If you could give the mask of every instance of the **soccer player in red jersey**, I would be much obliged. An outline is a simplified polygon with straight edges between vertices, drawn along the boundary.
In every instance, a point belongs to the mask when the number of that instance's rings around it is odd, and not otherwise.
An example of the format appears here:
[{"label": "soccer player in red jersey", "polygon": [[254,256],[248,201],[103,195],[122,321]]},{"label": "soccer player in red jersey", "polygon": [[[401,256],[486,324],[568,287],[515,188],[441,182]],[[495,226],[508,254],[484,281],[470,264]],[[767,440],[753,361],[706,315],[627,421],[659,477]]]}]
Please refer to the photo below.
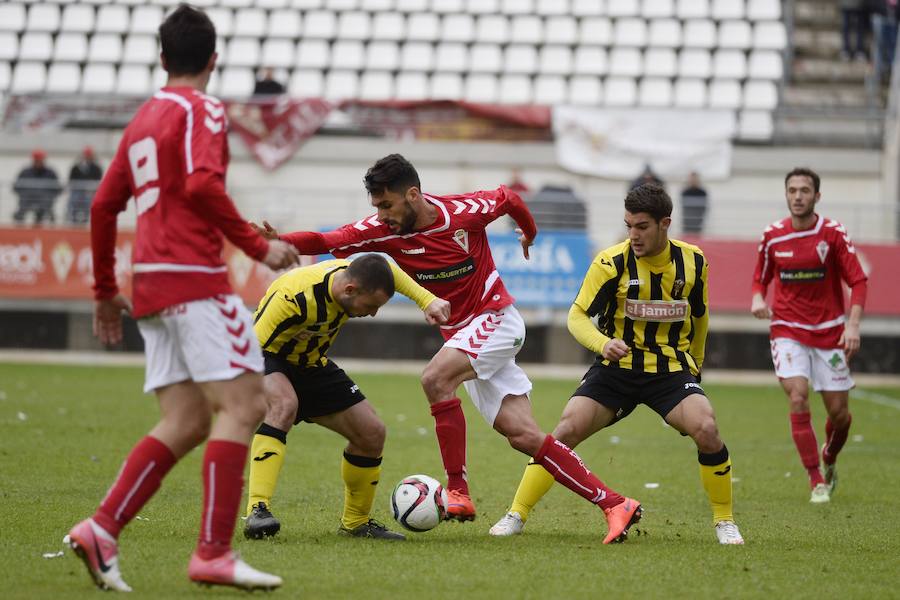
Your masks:
[{"label": "soccer player in red jersey", "polygon": [[[341,258],[363,251],[385,252],[422,287],[451,303],[449,324],[440,326],[445,343],[423,371],[422,384],[434,415],[439,445],[448,480],[448,517],[460,520],[475,519],[475,508],[469,493],[466,469],[466,422],[456,390],[462,383],[487,423],[507,438],[512,447],[534,458],[562,484],[604,510],[610,530],[604,542],[623,541],[629,526],[640,518],[641,504],[606,487],[566,445],[541,431],[534,420],[529,397],[532,382],[514,360],[525,339],[525,325],[494,265],[485,228],[492,221],[509,213],[519,226],[520,240],[525,258],[538,230],[522,198],[507,188],[449,196],[435,196],[421,192],[420,178],[412,164],[396,153],[378,160],[368,171],[363,180],[377,213],[328,233],[298,232],[280,236],[304,254],[330,253]],[[266,222],[266,236],[278,235]]]},{"label": "soccer player in red jersey", "polygon": [[[790,216],[772,224],[764,230],[754,275],[751,311],[759,319],[771,319],[770,334],[772,354],[775,371],[789,400],[792,437],[809,476],[812,504],[829,502],[837,481],[836,459],[847,438],[852,418],[848,408],[849,390],[855,386],[847,364],[860,347],[859,329],[867,292],[867,279],[845,227],[837,221],[820,216],[814,210],[820,199],[820,176],[809,168],[795,168],[785,177],[785,193]],[[826,423],[826,440],[822,448],[823,476],[821,472],[817,441],[811,422],[808,395],[809,383],[821,394],[828,416]],[[845,318],[843,282],[851,288],[849,318]],[[767,287],[774,280],[774,300],[771,309],[765,299]]]},{"label": "soccer player in red jersey", "polygon": [[[297,252],[284,242],[264,240],[243,221],[223,186],[228,159],[224,106],[203,92],[215,65],[216,30],[206,14],[182,4],[159,26],[162,65],[168,73],[168,83],[140,108],[124,133],[117,152],[97,192],[90,215],[96,298],[94,329],[102,342],[110,344],[121,341],[123,310],[137,319],[147,354],[145,392],[156,392],[161,412],[159,423],[133,448],[95,514],[72,528],[66,540],[85,564],[98,588],[130,592],[119,570],[117,541],[121,530],[157,491],[165,475],[180,458],[208,438],[203,462],[204,493],[200,535],[188,568],[188,578],[199,583],[251,588],[278,588],[282,578],[253,569],[231,550],[231,540],[241,497],[248,444],[264,415],[263,360],[248,310],[230,287],[221,254],[224,236],[250,256],[276,270],[297,263]],[[115,273],[116,219],[134,196],[137,213],[137,232],[133,260],[133,306],[118,290]]]}]

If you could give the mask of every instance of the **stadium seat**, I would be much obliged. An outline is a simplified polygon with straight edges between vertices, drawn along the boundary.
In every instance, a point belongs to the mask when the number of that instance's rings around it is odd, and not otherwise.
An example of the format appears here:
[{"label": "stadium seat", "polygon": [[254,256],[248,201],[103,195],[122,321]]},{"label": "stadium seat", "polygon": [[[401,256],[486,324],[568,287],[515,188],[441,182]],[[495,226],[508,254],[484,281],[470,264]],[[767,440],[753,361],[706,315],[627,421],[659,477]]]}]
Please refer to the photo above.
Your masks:
[{"label": "stadium seat", "polygon": [[132,9],[129,29],[130,33],[144,33],[154,35],[158,33],[159,26],[163,19],[163,12],[162,7],[145,5],[137,6]]},{"label": "stadium seat", "polygon": [[492,15],[479,15],[476,25],[476,33],[475,38],[477,42],[503,44],[508,42],[510,38],[510,31],[509,20],[503,15]]},{"label": "stadium seat", "polygon": [[605,75],[608,71],[608,59],[606,49],[594,46],[579,46],[576,50],[574,65],[574,73],[584,75]]},{"label": "stadium seat", "polygon": [[613,42],[614,46],[625,46],[642,47],[647,44],[647,29],[645,19],[637,18],[620,18],[615,23],[613,37]]},{"label": "stadium seat", "polygon": [[431,78],[429,95],[432,99],[441,100],[459,100],[463,98],[463,81],[461,75],[454,73],[436,73]]},{"label": "stadium seat", "polygon": [[678,0],[676,11],[676,16],[682,20],[691,19],[704,19],[710,17],[709,4],[708,0]]},{"label": "stadium seat", "polygon": [[251,96],[255,83],[255,78],[252,69],[239,67],[230,67],[223,69],[219,85],[218,94],[225,98],[245,98]]},{"label": "stadium seat", "polygon": [[740,108],[743,101],[741,87],[740,83],[735,80],[714,80],[710,83],[708,95],[710,108],[716,108],[735,109]]},{"label": "stadium seat", "polygon": [[11,68],[9,63],[7,62],[0,61],[0,92],[4,92],[9,88],[11,80]]},{"label": "stadium seat", "polygon": [[395,79],[394,98],[398,100],[424,100],[428,98],[428,78],[424,73],[416,72],[400,72]]},{"label": "stadium seat", "polygon": [[52,94],[74,94],[80,91],[81,77],[81,67],[72,61],[71,63],[55,63],[51,64],[48,72],[47,79],[46,92]]},{"label": "stadium seat", "polygon": [[524,44],[541,44],[543,40],[543,22],[539,17],[531,15],[520,15],[513,18],[512,23],[510,39],[511,43]]},{"label": "stadium seat", "polygon": [[429,41],[433,42],[439,40],[440,24],[439,18],[435,15],[430,13],[411,13],[407,19],[407,36],[410,40],[425,41]]},{"label": "stadium seat", "polygon": [[752,45],[752,31],[749,22],[742,20],[738,21],[725,21],[719,24],[718,39],[718,47],[746,50]]},{"label": "stadium seat", "polygon": [[744,18],[744,0],[713,0],[711,11],[712,18],[719,21]]},{"label": "stadium seat", "polygon": [[643,0],[641,11],[641,16],[647,19],[652,19],[667,18],[674,15],[675,8],[675,4],[674,0]]},{"label": "stadium seat", "polygon": [[451,14],[443,17],[441,28],[441,40],[445,42],[456,42],[467,43],[475,40],[475,22],[472,16],[465,14]]},{"label": "stadium seat", "polygon": [[713,60],[713,76],[717,78],[726,79],[743,79],[747,76],[746,56],[744,52],[737,50],[731,50],[725,49],[716,51]]},{"label": "stadium seat", "polygon": [[324,77],[321,71],[317,70],[299,69],[295,69],[291,76],[288,87],[288,92],[291,97],[300,98],[317,98],[322,96],[324,92]]},{"label": "stadium seat", "polygon": [[570,9],[568,0],[537,0],[536,13],[542,16],[546,17],[563,15],[567,15]]},{"label": "stadium seat", "polygon": [[538,66],[537,53],[534,46],[521,44],[523,45],[510,45],[506,47],[504,54],[504,73],[531,74],[537,71]]},{"label": "stadium seat", "polygon": [[17,34],[11,32],[0,32],[0,61],[14,61],[18,56],[19,43]]},{"label": "stadium seat", "polygon": [[774,110],[778,104],[778,93],[776,84],[772,81],[756,80],[751,80],[746,82],[744,86],[743,107],[747,109],[751,109]]},{"label": "stadium seat", "polygon": [[611,44],[612,40],[612,27],[609,19],[602,17],[587,17],[581,19],[579,28],[578,43],[584,45],[596,45],[607,46]]},{"label": "stadium seat", "polygon": [[535,104],[546,105],[554,105],[567,103],[567,87],[565,78],[558,76],[537,76],[534,82],[534,92],[533,96]]},{"label": "stadium seat", "polygon": [[639,15],[640,9],[639,4],[640,4],[639,0],[606,0],[606,5],[607,13],[612,17],[618,18],[635,16]]},{"label": "stadium seat", "polygon": [[104,95],[110,94],[115,90],[116,76],[116,68],[111,64],[103,64],[87,63],[82,74],[81,88],[82,93]]},{"label": "stadium seat", "polygon": [[772,114],[768,111],[744,110],[739,114],[738,133],[738,137],[743,140],[752,141],[767,141],[771,139],[774,133],[774,124]]},{"label": "stadium seat", "polygon": [[553,44],[561,44],[572,45],[577,38],[578,32],[577,23],[574,18],[567,16],[554,16],[549,18],[545,21],[544,34],[544,43]]},{"label": "stadium seat", "polygon": [[573,69],[573,62],[571,50],[569,46],[556,46],[546,45],[541,48],[539,59],[539,64],[538,71],[543,74],[552,74],[567,75],[571,73]]},{"label": "stadium seat", "polygon": [[270,12],[266,29],[266,36],[272,38],[296,38],[301,35],[302,25],[300,14],[298,11],[291,9],[278,9]]},{"label": "stadium seat", "polygon": [[114,0],[81,0],[81,4],[92,5],[104,5],[109,4]]},{"label": "stadium seat", "polygon": [[674,106],[681,108],[701,108],[706,106],[707,98],[707,85],[703,80],[697,79],[680,78],[675,81],[674,98]]},{"label": "stadium seat", "polygon": [[685,47],[710,49],[715,47],[717,42],[717,35],[715,23],[709,20],[691,20],[684,23],[682,39]]},{"label": "stadium seat", "polygon": [[286,8],[288,5],[288,0],[254,0],[253,4],[258,8],[269,10],[277,10]]},{"label": "stadium seat", "polygon": [[389,11],[393,10],[394,6],[394,0],[361,0],[360,9],[374,13]]},{"label": "stadium seat", "polygon": [[253,0],[219,0],[221,5],[227,7],[236,9],[243,8],[247,8],[253,6]]},{"label": "stadium seat", "polygon": [[499,73],[503,68],[503,54],[499,45],[493,44],[476,44],[471,47],[469,72],[494,73]]},{"label": "stadium seat", "polygon": [[5,31],[20,32],[25,29],[26,20],[26,12],[24,4],[14,3],[5,3],[0,4],[0,31]]},{"label": "stadium seat", "polygon": [[330,71],[326,77],[324,94],[326,99],[333,100],[355,99],[358,95],[359,89],[359,84],[356,72],[346,71]]},{"label": "stadium seat", "polygon": [[304,14],[303,33],[303,38],[313,38],[330,39],[335,37],[337,30],[337,23],[335,13],[327,11],[312,11]]},{"label": "stadium seat", "polygon": [[334,43],[332,47],[331,60],[331,67],[335,69],[352,70],[357,70],[362,69],[365,61],[365,52],[363,44],[358,41],[342,40]]},{"label": "stadium seat", "polygon": [[571,0],[571,12],[574,16],[581,17],[599,16],[605,14],[605,5],[603,0]]},{"label": "stadium seat", "polygon": [[522,75],[504,75],[500,78],[499,87],[499,102],[505,104],[531,104],[533,100],[533,91],[530,77]]},{"label": "stadium seat", "polygon": [[402,46],[400,59],[401,69],[407,71],[429,71],[433,69],[434,61],[434,52],[433,47],[430,43],[420,42],[408,42]]},{"label": "stadium seat", "polygon": [[49,61],[53,52],[53,41],[50,33],[42,32],[34,32],[28,31],[22,35],[20,42],[18,57],[20,60],[31,61]]},{"label": "stadium seat", "polygon": [[644,77],[641,81],[638,94],[638,105],[646,107],[669,107],[673,102],[673,93],[671,81],[669,79]]},{"label": "stadium seat", "polygon": [[159,48],[155,37],[146,35],[132,35],[126,38],[122,60],[123,63],[146,65],[152,65],[158,60]]},{"label": "stadium seat", "polygon": [[432,0],[431,9],[434,13],[445,14],[462,13],[465,9],[465,4],[464,0]]},{"label": "stadium seat", "polygon": [[359,0],[326,0],[324,5],[327,9],[338,12],[355,10],[358,8]]},{"label": "stadium seat", "polygon": [[[618,76],[639,77],[643,72],[643,59],[641,51],[635,48],[618,47],[614,47],[610,53],[609,64],[609,74]],[[607,83],[607,92],[609,87]]]},{"label": "stadium seat", "polygon": [[116,81],[115,92],[120,95],[144,97],[150,94],[151,90],[151,75],[150,70],[147,66],[139,65],[122,65],[118,72]]},{"label": "stadium seat", "polygon": [[233,13],[230,9],[215,7],[207,10],[206,13],[214,25],[218,36],[223,37],[230,37],[233,32]]},{"label": "stadium seat", "polygon": [[634,79],[627,77],[610,77],[605,80],[604,106],[632,106],[636,104],[637,100],[637,87]]},{"label": "stadium seat", "polygon": [[29,32],[56,32],[60,26],[60,7],[56,5],[43,3],[31,4],[28,13],[28,17],[25,29]]},{"label": "stadium seat", "polygon": [[371,71],[363,73],[360,82],[359,98],[365,100],[380,101],[389,100],[394,97],[394,83],[393,76],[389,73],[381,71]]},{"label": "stadium seat", "polygon": [[467,48],[464,44],[443,43],[436,46],[436,51],[435,70],[443,72],[465,72],[468,67],[468,57]]},{"label": "stadium seat", "polygon": [[96,34],[91,37],[89,45],[88,58],[91,62],[120,62],[122,55],[122,40],[121,36],[113,34]]},{"label": "stadium seat", "polygon": [[128,30],[129,16],[128,8],[120,5],[107,5],[99,7],[97,14],[95,33],[124,33]]},{"label": "stadium seat", "polygon": [[330,48],[327,41],[315,39],[302,39],[298,44],[295,62],[298,67],[324,69],[330,64]]},{"label": "stadium seat", "polygon": [[394,71],[398,69],[400,64],[399,46],[395,42],[383,41],[369,43],[366,49],[365,69]]},{"label": "stadium seat", "polygon": [[596,77],[588,76],[575,76],[570,79],[569,86],[568,101],[572,104],[586,106],[596,106],[602,103],[603,91],[600,79]]},{"label": "stadium seat", "polygon": [[323,4],[323,0],[289,0],[289,7],[300,10],[314,10],[322,8]]},{"label": "stadium seat", "polygon": [[42,93],[46,85],[46,68],[43,63],[23,62],[21,61],[16,64],[12,77],[12,81],[10,87],[10,91],[15,94],[28,93]]},{"label": "stadium seat", "polygon": [[758,50],[750,53],[749,57],[748,76],[757,79],[762,79],[781,80],[783,73],[783,60],[781,54],[775,51],[767,50]]},{"label": "stadium seat", "polygon": [[254,68],[258,66],[260,62],[260,48],[259,41],[255,38],[239,38],[235,37],[228,42],[227,49],[225,53],[226,60],[222,62],[224,66],[235,67],[249,67]]},{"label": "stadium seat", "polygon": [[670,48],[650,48],[645,51],[644,58],[644,75],[655,77],[675,77],[678,70],[677,57],[675,51]]},{"label": "stadium seat", "polygon": [[753,46],[757,49],[783,50],[787,44],[787,35],[783,23],[776,21],[763,21],[756,23],[754,29]]},{"label": "stadium seat", "polygon": [[497,102],[499,94],[499,88],[497,80],[493,75],[483,74],[471,74],[466,78],[464,94],[464,99],[469,102],[486,103],[493,103]]},{"label": "stadium seat", "polygon": [[371,34],[371,21],[368,13],[355,11],[341,13],[337,25],[337,36],[340,39],[355,40],[367,40]]},{"label": "stadium seat", "polygon": [[72,4],[67,6],[63,9],[62,20],[60,30],[66,32],[88,33],[93,31],[95,20],[95,12],[93,7],[81,4]]},{"label": "stadium seat", "polygon": [[679,55],[679,64],[678,71],[679,77],[706,78],[710,77],[712,70],[712,63],[709,51],[698,49],[683,49]]},{"label": "stadium seat", "polygon": [[777,20],[781,19],[781,0],[748,0],[747,11],[747,18],[753,21],[764,20]]},{"label": "stadium seat", "polygon": [[510,15],[528,15],[534,13],[534,5],[532,0],[502,0],[501,11],[502,13]]},{"label": "stadium seat", "polygon": [[401,41],[405,40],[406,26],[406,22],[405,18],[402,14],[394,12],[382,12],[375,14],[372,29],[372,38],[376,40]]},{"label": "stadium seat", "polygon": [[[53,60],[58,61],[85,62],[88,52],[88,43],[86,35],[79,33],[60,33],[56,38],[54,47]],[[0,42],[1,47],[3,42]]]},{"label": "stadium seat", "polygon": [[653,47],[678,48],[682,43],[682,34],[681,23],[675,19],[657,19],[650,22],[650,27],[648,37],[649,45]]},{"label": "stadium seat", "polygon": [[294,64],[294,57],[296,53],[296,48],[294,43],[291,39],[277,38],[268,38],[263,41],[261,60],[261,65],[266,67],[281,68],[291,68]]},{"label": "stadium seat", "polygon": [[238,10],[235,14],[235,18],[233,34],[236,36],[255,37],[260,38],[266,35],[267,31],[267,22],[265,10],[247,8]]},{"label": "stadium seat", "polygon": [[500,0],[467,0],[465,13],[474,14],[494,14],[500,12]]},{"label": "stadium seat", "polygon": [[396,0],[396,10],[400,12],[408,13],[423,12],[428,10],[429,6],[429,0]]}]

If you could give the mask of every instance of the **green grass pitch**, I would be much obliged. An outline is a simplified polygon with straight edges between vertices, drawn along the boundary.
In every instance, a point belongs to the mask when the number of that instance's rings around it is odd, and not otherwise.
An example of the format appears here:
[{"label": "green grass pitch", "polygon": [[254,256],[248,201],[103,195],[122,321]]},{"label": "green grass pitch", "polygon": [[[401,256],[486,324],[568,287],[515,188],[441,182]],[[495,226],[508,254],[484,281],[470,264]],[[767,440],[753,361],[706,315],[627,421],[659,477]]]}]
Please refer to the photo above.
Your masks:
[{"label": "green grass pitch", "polygon": [[[748,543],[741,548],[717,545],[709,507],[701,486],[694,447],[643,406],[624,422],[600,432],[577,449],[589,467],[611,486],[644,502],[644,518],[624,545],[603,546],[605,523],[601,512],[558,485],[537,508],[521,537],[493,540],[486,531],[506,510],[526,462],[467,404],[470,485],[479,513],[474,523],[447,523],[399,544],[337,537],[342,498],[339,468],[343,439],[324,429],[304,423],[290,434],[287,460],[272,509],[284,525],[277,539],[253,542],[236,535],[236,545],[250,564],[283,575],[286,586],[275,595],[287,598],[765,598],[900,598],[900,537],[896,523],[900,508],[899,389],[868,389],[869,399],[853,398],[854,429],[839,462],[840,484],[830,505],[810,506],[806,478],[790,437],[786,402],[773,377],[771,385],[758,387],[706,385],[734,463],[736,519]],[[136,368],[0,364],[0,490],[3,522],[0,526],[0,598],[96,598],[99,594],[74,556],[43,558],[62,549],[61,539],[71,525],[90,514],[106,491],[130,446],[152,426],[158,413],[153,397],[141,395],[142,371]],[[169,474],[160,492],[122,534],[121,567],[137,598],[235,597],[241,592],[195,588],[186,579],[186,565],[197,535],[202,489],[199,479],[201,451],[193,452]],[[373,516],[396,528],[388,510],[391,487],[404,476],[420,472],[444,479],[431,419],[416,377],[351,373],[389,426],[385,458]],[[533,398],[538,424],[550,431],[577,381],[537,379]],[[820,400],[814,396],[814,422],[821,442],[825,419]]]}]

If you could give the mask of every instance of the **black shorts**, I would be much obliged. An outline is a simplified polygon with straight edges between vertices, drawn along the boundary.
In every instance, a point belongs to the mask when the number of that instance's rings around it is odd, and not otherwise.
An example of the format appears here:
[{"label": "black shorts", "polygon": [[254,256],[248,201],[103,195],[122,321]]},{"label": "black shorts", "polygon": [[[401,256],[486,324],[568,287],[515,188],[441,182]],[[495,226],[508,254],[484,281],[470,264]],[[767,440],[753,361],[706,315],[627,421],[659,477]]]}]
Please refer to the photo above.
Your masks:
[{"label": "black shorts", "polygon": [[365,400],[365,396],[349,376],[331,360],[323,367],[299,367],[268,353],[264,353],[265,374],[276,372],[284,374],[290,382],[299,400],[298,410],[294,422],[308,421],[312,418],[337,413]]},{"label": "black shorts", "polygon": [[646,404],[663,418],[686,397],[692,394],[706,395],[695,376],[687,371],[660,374],[654,373],[635,372],[631,370],[594,364],[585,375],[580,385],[573,395],[588,397],[608,408],[616,414],[613,423],[626,417],[640,404]]}]

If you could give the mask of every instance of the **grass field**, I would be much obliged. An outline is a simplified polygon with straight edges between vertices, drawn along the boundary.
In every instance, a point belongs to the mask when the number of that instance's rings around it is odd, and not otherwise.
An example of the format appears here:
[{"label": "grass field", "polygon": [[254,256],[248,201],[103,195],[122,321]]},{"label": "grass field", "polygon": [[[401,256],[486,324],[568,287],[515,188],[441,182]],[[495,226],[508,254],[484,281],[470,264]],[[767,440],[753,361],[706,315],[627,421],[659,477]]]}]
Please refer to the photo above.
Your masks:
[{"label": "grass field", "polygon": [[[854,426],[840,461],[840,486],[830,505],[810,506],[806,479],[790,437],[786,402],[774,384],[760,387],[706,385],[734,462],[736,518],[747,541],[744,547],[720,547],[716,541],[691,441],[664,427],[653,412],[643,407],[625,421],[585,442],[578,450],[590,468],[613,487],[644,502],[644,519],[625,545],[602,546],[605,524],[600,512],[558,485],[539,506],[521,537],[493,540],[486,529],[505,512],[526,462],[468,406],[470,480],[479,515],[474,523],[447,523],[426,534],[411,534],[407,543],[388,544],[336,536],[342,498],[339,468],[343,439],[308,423],[292,431],[274,508],[284,527],[276,539],[253,543],[236,537],[237,546],[251,564],[282,575],[287,583],[277,596],[295,598],[793,598],[900,598],[900,534],[895,520],[900,511],[899,389],[867,389],[869,399],[853,399]],[[46,559],[43,553],[56,553],[69,526],[91,513],[109,486],[130,446],[154,424],[157,414],[154,400],[141,394],[142,370],[133,368],[0,364],[0,489],[3,505],[0,545],[1,598],[94,598],[98,593],[73,555]],[[162,489],[123,534],[121,562],[124,578],[144,598],[234,597],[240,591],[195,589],[186,579],[186,564],[196,538],[202,489],[199,480],[201,452],[195,451],[171,472]],[[443,478],[431,419],[414,376],[352,374],[388,425],[388,442],[373,516],[391,525],[388,506],[392,485],[405,475],[421,472]],[[575,381],[537,380],[533,397],[539,425],[551,430]],[[825,415],[816,397],[813,419],[821,439]]]}]

